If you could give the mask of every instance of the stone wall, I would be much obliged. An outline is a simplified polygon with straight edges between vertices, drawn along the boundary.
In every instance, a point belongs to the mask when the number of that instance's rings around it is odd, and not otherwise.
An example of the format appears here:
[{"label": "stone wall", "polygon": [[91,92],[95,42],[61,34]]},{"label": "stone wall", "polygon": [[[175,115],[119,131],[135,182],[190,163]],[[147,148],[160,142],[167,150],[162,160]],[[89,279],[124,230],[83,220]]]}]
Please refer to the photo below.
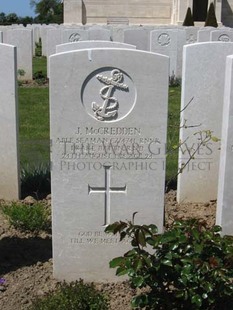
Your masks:
[{"label": "stone wall", "polygon": [[173,5],[173,0],[162,0],[164,1],[146,0],[142,1],[136,0],[127,0],[129,1],[121,0],[65,0],[64,3],[64,24],[77,23],[92,23],[105,24],[112,19],[119,18],[128,19],[130,24],[171,24],[172,11]]}]

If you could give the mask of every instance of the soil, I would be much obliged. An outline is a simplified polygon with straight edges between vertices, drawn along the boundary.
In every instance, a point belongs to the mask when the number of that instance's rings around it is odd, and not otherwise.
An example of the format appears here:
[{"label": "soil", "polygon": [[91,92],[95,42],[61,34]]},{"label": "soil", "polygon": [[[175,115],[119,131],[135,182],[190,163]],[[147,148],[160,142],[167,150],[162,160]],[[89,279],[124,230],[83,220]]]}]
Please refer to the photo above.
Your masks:
[{"label": "soil", "polygon": [[[0,276],[5,279],[5,283],[0,285],[0,309],[9,310],[15,310],[28,309],[35,298],[44,296],[47,293],[56,289],[58,282],[53,278],[52,271],[52,245],[51,234],[43,232],[36,234],[21,232],[11,227],[5,217],[0,212]],[[176,201],[176,191],[169,191],[165,197],[165,226],[168,227],[176,219],[198,218],[203,219],[211,226],[215,224],[216,201],[211,201],[205,204],[178,204]],[[109,295],[110,299],[110,310],[130,310],[130,300],[136,291],[130,288],[127,281],[120,283],[110,283],[106,284],[96,283],[97,288]],[[23,201],[32,205],[33,198],[28,197]],[[51,206],[50,195],[46,200],[46,205]]]}]

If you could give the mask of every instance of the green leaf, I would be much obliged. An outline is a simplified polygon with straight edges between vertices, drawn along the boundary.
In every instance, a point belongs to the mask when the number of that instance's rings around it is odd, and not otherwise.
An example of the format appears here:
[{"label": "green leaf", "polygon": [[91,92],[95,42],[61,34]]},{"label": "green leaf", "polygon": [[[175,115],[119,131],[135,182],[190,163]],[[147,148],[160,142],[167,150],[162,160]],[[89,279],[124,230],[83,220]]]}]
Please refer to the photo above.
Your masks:
[{"label": "green leaf", "polygon": [[138,234],[138,240],[139,244],[143,247],[147,246],[146,245],[145,235],[143,231],[139,231]]},{"label": "green leaf", "polygon": [[127,274],[128,272],[128,270],[124,268],[118,268],[116,272],[116,273],[117,276],[121,276]]},{"label": "green leaf", "polygon": [[141,287],[144,283],[144,278],[141,276],[137,277],[136,276],[133,280],[133,284],[137,287]]},{"label": "green leaf", "polygon": [[214,136],[211,136],[211,140],[214,142],[218,142],[222,140]]},{"label": "green leaf", "polygon": [[152,246],[156,245],[155,244],[155,240],[152,238],[151,237],[147,237],[145,240],[147,241],[145,242]]},{"label": "green leaf", "polygon": [[202,301],[200,296],[198,295],[194,295],[193,297],[192,295],[191,302],[192,304],[196,304],[199,308],[202,304]]},{"label": "green leaf", "polygon": [[165,259],[161,261],[161,264],[172,267],[173,266],[172,261],[168,259]]},{"label": "green leaf", "polygon": [[158,233],[158,229],[156,225],[151,224],[151,225],[148,226],[149,231],[154,234],[157,234]]},{"label": "green leaf", "polygon": [[122,241],[126,236],[127,235],[126,232],[125,233],[124,231],[120,233],[120,241]]},{"label": "green leaf", "polygon": [[120,265],[124,262],[125,262],[125,258],[123,257],[119,257],[112,259],[109,264],[110,268],[115,268]]}]

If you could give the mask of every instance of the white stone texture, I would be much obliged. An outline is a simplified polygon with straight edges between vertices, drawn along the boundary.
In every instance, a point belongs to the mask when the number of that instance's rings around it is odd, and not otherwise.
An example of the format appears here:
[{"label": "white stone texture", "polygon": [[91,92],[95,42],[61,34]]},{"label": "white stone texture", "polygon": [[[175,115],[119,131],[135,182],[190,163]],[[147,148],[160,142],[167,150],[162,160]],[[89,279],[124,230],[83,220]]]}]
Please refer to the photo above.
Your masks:
[{"label": "white stone texture", "polygon": [[111,32],[110,30],[98,27],[90,27],[92,28],[88,29],[88,36],[89,40],[98,40],[107,41],[111,41]]},{"label": "white stone texture", "polygon": [[210,35],[211,31],[212,31],[217,29],[213,27],[205,27],[203,30],[203,28],[198,31],[197,36],[197,42],[209,42],[210,40]]},{"label": "white stone texture", "polygon": [[143,28],[136,28],[134,29],[128,29],[124,30],[124,43],[135,45],[138,50],[150,51],[150,30]]}]

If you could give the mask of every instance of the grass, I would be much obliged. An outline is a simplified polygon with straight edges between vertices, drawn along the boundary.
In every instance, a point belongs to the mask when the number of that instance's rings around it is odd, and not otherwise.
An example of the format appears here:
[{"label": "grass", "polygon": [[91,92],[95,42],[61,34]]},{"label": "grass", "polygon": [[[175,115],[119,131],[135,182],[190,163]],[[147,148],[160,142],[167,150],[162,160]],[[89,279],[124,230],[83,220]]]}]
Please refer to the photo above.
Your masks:
[{"label": "grass", "polygon": [[33,60],[33,74],[39,71],[42,71],[43,74],[47,75],[47,61],[46,57],[42,56],[43,57],[34,57]]},{"label": "grass", "polygon": [[49,212],[42,203],[37,203],[32,206],[24,204],[19,204],[14,202],[9,205],[4,205],[1,207],[3,212],[8,218],[11,225],[15,228],[24,231],[38,232],[42,230],[48,231],[51,227],[51,222]]},{"label": "grass", "polygon": [[180,106],[181,90],[181,86],[177,87],[170,87],[169,92],[169,102],[168,121],[167,144],[167,156],[166,179],[168,183],[169,181],[171,187],[176,187],[176,178],[178,167],[178,152],[177,147],[179,143],[179,137],[180,115]]},{"label": "grass", "polygon": [[66,309],[85,310],[105,310],[109,309],[109,305],[108,298],[103,293],[99,291],[95,288],[93,283],[90,284],[84,283],[82,279],[78,281],[69,283],[71,284],[64,283],[60,284],[59,288],[54,292],[50,293],[45,297],[35,300],[29,310],[55,310],[53,309],[62,310]]},{"label": "grass", "polygon": [[[42,165],[49,166],[50,155],[49,148],[49,92],[48,87],[19,87],[19,125],[20,157],[21,167],[25,168],[28,170],[33,170],[34,168]],[[179,116],[180,106],[181,86],[176,87],[170,87],[169,92],[169,105],[168,124],[167,147],[168,152],[167,159],[166,180],[171,180],[170,186],[175,187],[176,183],[177,166],[178,158],[177,150],[173,150],[178,145],[179,139]],[[45,57],[34,57],[33,62],[33,72],[42,71],[45,75],[47,70]]]},{"label": "grass", "polygon": [[20,161],[22,166],[29,165],[29,164],[33,166],[42,163],[49,163],[49,92],[48,88],[19,88],[19,132],[20,154]]}]

